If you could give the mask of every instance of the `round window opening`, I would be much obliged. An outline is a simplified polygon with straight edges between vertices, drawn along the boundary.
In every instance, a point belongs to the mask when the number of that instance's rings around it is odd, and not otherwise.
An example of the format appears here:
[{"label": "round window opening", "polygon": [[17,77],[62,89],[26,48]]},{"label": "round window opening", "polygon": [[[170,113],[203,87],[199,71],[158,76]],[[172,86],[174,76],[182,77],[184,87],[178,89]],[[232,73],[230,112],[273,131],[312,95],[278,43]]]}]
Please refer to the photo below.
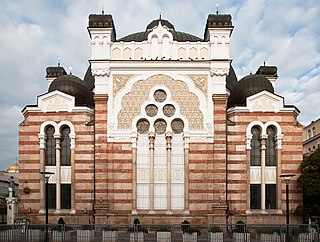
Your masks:
[{"label": "round window opening", "polygon": [[154,124],[154,128],[156,133],[159,134],[164,134],[166,131],[167,124],[166,123],[164,120],[160,119],[161,120],[156,120]]},{"label": "round window opening", "polygon": [[158,110],[157,106],[153,104],[148,104],[150,105],[147,105],[145,109],[146,113],[149,117],[153,117],[157,115],[158,111]]},{"label": "round window opening", "polygon": [[141,134],[144,134],[148,133],[150,125],[148,121],[144,119],[140,120],[139,120],[137,124],[137,132]]},{"label": "round window opening", "polygon": [[171,117],[175,114],[175,110],[176,111],[174,106],[171,104],[166,104],[163,108],[163,112],[165,116],[170,117]]},{"label": "round window opening", "polygon": [[154,98],[156,101],[161,103],[162,102],[165,100],[166,100],[167,96],[166,92],[163,90],[160,89],[154,92]]},{"label": "round window opening", "polygon": [[179,134],[183,132],[184,126],[184,124],[182,120],[180,119],[174,119],[171,123],[172,132],[175,134]]}]

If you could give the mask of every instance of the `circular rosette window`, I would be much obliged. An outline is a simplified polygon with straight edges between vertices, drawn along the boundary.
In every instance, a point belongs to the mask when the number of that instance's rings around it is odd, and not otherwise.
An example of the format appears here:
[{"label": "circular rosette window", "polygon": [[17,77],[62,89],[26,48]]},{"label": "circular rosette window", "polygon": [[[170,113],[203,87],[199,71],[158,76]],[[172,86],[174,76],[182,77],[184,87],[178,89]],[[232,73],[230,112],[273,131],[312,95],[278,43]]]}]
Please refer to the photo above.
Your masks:
[{"label": "circular rosette window", "polygon": [[157,106],[153,104],[150,104],[146,106],[145,110],[146,114],[150,117],[153,117],[157,115],[158,111],[158,110]]},{"label": "circular rosette window", "polygon": [[180,119],[174,119],[171,123],[171,127],[172,131],[174,134],[178,134],[182,133],[184,128],[184,124],[182,120]]},{"label": "circular rosette window", "polygon": [[160,103],[166,100],[167,96],[166,92],[163,90],[160,89],[154,92],[154,98],[156,101]]},{"label": "circular rosette window", "polygon": [[174,106],[171,104],[166,104],[163,108],[163,112],[165,116],[170,117],[171,117],[175,114],[175,110],[176,111]]},{"label": "circular rosette window", "polygon": [[137,123],[137,132],[141,134],[144,134],[148,133],[150,125],[149,121],[145,119],[140,119]]},{"label": "circular rosette window", "polygon": [[155,121],[154,126],[155,132],[158,134],[164,134],[166,131],[167,125],[165,121],[161,119],[159,119]]}]

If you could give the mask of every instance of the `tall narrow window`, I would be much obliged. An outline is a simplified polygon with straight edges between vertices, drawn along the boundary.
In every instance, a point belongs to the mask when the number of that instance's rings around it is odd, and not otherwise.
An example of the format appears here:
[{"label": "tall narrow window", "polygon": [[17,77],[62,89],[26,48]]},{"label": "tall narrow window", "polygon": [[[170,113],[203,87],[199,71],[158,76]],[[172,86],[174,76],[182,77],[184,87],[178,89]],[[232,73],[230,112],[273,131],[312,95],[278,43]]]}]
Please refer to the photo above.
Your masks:
[{"label": "tall narrow window", "polygon": [[250,156],[250,165],[253,166],[261,166],[261,152],[260,148],[261,148],[260,134],[260,130],[257,126],[253,127],[251,131],[252,133],[251,145]]},{"label": "tall narrow window", "polygon": [[48,184],[48,208],[51,209],[56,209],[56,184]]},{"label": "tall narrow window", "polygon": [[250,208],[253,209],[261,209],[261,184],[250,184]]},{"label": "tall narrow window", "polygon": [[308,139],[310,139],[312,137],[310,128],[308,131]]},{"label": "tall narrow window", "polygon": [[312,129],[312,135],[313,137],[316,136],[316,128],[314,126]]},{"label": "tall narrow window", "polygon": [[276,166],[276,154],[275,137],[275,128],[273,127],[268,127],[267,130],[266,148],[266,166]]},{"label": "tall narrow window", "polygon": [[61,184],[61,209],[70,209],[71,207],[71,184]]},{"label": "tall narrow window", "polygon": [[45,131],[46,137],[46,141],[45,160],[45,165],[48,166],[55,166],[56,164],[56,152],[55,148],[56,144],[54,136],[55,131],[54,127],[50,125],[50,126],[47,127]]},{"label": "tall narrow window", "polygon": [[64,166],[70,166],[71,164],[71,157],[70,140],[70,129],[68,126],[64,126],[61,130],[61,154],[60,152],[61,158],[61,165]]},{"label": "tall narrow window", "polygon": [[265,205],[266,209],[276,209],[276,184],[266,184],[265,186],[266,196]]}]

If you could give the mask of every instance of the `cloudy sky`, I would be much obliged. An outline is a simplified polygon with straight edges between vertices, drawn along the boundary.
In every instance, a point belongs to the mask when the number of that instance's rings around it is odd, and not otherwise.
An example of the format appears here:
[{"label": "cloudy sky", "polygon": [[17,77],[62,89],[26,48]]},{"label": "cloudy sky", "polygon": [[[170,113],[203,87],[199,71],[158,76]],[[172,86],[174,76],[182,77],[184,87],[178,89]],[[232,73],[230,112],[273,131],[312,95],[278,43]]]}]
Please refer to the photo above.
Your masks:
[{"label": "cloudy sky", "polygon": [[74,74],[82,78],[87,68],[90,55],[90,42],[87,30],[88,15],[92,13],[101,13],[103,5],[105,13],[112,14],[116,27],[117,37],[122,37],[133,32],[144,31],[148,23],[159,17],[160,11],[163,18],[168,20],[174,25],[176,30],[186,32],[202,38],[208,14],[216,12],[216,3],[219,2],[219,13],[230,13],[233,17],[234,29],[231,40],[231,57],[233,61],[233,66],[239,79],[257,69],[265,61],[267,65],[276,65],[278,69],[278,79],[276,85],[276,92],[280,95],[285,97],[285,103],[295,105],[301,110],[299,121],[305,125],[320,117],[320,30],[319,26],[320,0],[177,0],[35,0],[0,0],[0,84],[0,170],[6,169],[10,164],[15,163],[18,156],[18,125],[23,119],[21,111],[25,105],[36,104],[36,96],[47,92],[47,82],[45,78],[45,69],[49,66],[56,66],[60,56],[62,65],[67,71],[70,66]]}]

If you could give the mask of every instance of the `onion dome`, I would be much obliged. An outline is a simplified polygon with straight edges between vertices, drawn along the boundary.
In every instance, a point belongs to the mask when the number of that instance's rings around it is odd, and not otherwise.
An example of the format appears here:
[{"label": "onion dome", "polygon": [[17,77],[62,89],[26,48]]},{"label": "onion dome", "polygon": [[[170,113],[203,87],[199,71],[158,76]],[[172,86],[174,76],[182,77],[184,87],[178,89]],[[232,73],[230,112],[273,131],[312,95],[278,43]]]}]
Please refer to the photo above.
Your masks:
[{"label": "onion dome", "polygon": [[93,98],[93,94],[91,91],[85,84],[81,79],[73,75],[65,75],[57,78],[50,84],[48,92],[51,92],[55,90],[58,90],[65,93],[75,97],[76,106],[86,106],[93,107],[94,105]]},{"label": "onion dome", "polygon": [[143,32],[139,32],[128,35],[118,40],[118,41],[129,42],[133,41],[137,42],[141,42],[147,40],[148,35],[152,30],[152,29],[156,27],[160,24],[159,23],[163,26],[167,27],[173,36],[173,40],[180,42],[184,42],[188,41],[193,42],[202,41],[204,40],[198,37],[184,32],[176,31],[173,25],[167,20],[159,18],[159,19],[154,20],[150,23],[147,26],[145,31]]},{"label": "onion dome", "polygon": [[246,98],[262,91],[265,90],[269,92],[274,93],[274,89],[272,84],[265,76],[261,75],[253,74],[254,75],[249,75],[241,79],[234,87],[231,92],[230,96],[228,100],[228,108],[235,106],[245,106],[246,104]]}]

